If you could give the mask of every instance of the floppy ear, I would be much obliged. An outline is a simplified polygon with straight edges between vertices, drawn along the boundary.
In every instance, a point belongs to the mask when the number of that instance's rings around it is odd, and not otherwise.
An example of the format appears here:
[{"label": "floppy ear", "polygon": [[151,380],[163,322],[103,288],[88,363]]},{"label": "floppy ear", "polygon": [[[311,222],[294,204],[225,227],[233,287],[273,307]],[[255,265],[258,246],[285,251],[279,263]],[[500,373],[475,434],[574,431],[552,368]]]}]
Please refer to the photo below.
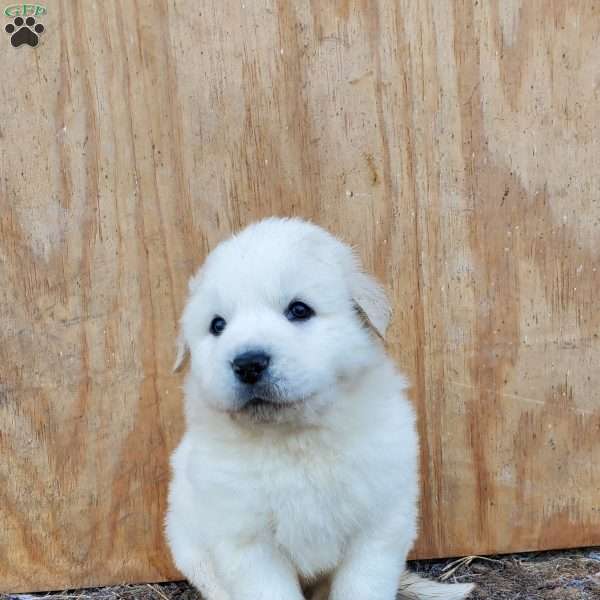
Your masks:
[{"label": "floppy ear", "polygon": [[176,372],[180,371],[189,353],[189,348],[182,332],[177,336],[176,349],[176,356],[174,364],[171,372]]},{"label": "floppy ear", "polygon": [[188,296],[182,317],[179,322],[180,331],[177,338],[176,345],[176,356],[172,371],[173,373],[180,371],[189,355],[189,347],[183,332],[183,320],[190,299],[198,289],[201,279],[202,269],[199,269],[197,273],[191,277],[188,283]]},{"label": "floppy ear", "polygon": [[383,339],[391,316],[391,308],[384,289],[374,278],[360,270],[360,268],[357,264],[352,274],[350,284],[352,297],[358,313],[368,327],[369,326]]}]

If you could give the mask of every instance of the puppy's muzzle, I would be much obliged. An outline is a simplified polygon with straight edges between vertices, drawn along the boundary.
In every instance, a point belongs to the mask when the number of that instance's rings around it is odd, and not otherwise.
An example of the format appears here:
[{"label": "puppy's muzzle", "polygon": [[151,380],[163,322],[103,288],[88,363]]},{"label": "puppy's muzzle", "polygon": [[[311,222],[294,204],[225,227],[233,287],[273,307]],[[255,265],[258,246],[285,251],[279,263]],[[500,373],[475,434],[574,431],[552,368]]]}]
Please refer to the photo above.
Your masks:
[{"label": "puppy's muzzle", "polygon": [[251,385],[259,382],[270,363],[270,356],[261,351],[247,351],[237,356],[231,363],[232,368],[238,380],[243,383]]}]

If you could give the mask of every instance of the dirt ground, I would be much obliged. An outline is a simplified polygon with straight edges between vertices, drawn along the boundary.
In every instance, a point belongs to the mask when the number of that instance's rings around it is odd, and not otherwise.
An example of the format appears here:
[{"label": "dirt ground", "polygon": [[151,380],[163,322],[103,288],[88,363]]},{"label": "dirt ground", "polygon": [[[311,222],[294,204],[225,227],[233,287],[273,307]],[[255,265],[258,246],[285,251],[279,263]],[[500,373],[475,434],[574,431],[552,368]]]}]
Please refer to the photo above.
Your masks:
[{"label": "dirt ground", "polygon": [[419,561],[412,563],[412,568],[433,579],[443,579],[447,576],[446,581],[471,582],[477,585],[476,592],[471,596],[475,600],[600,600],[600,548],[593,548],[570,551],[518,554],[493,557],[469,557],[452,561]]},{"label": "dirt ground", "polygon": [[[431,578],[457,582],[475,582],[478,587],[472,600],[600,600],[600,548],[569,551],[520,554],[492,557],[467,557],[463,559],[438,561],[416,561],[411,564],[411,568]],[[6,595],[0,594],[0,600],[37,600],[44,598],[55,600],[201,600],[199,594],[185,583],[135,585],[83,590],[72,590],[43,594],[28,595],[24,594]]]}]

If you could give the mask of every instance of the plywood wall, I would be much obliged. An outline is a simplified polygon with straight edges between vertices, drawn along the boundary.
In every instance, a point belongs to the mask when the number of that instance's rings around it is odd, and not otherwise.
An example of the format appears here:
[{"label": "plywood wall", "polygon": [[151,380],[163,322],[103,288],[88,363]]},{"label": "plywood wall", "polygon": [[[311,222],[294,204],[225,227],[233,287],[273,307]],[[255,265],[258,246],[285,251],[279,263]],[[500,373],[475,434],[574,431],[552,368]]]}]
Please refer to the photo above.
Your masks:
[{"label": "plywood wall", "polygon": [[264,215],[302,215],[328,227],[358,247],[366,263],[387,284],[396,310],[389,337],[391,351],[413,381],[423,443],[422,533],[414,556],[426,557],[600,544],[600,7],[596,1],[353,1],[50,1],[39,46],[13,48],[3,30],[0,45],[0,372],[0,591],[47,589],[176,577],[161,534],[170,452],[181,434],[180,376],[171,375],[175,330],[189,276],[208,250],[233,229]]}]

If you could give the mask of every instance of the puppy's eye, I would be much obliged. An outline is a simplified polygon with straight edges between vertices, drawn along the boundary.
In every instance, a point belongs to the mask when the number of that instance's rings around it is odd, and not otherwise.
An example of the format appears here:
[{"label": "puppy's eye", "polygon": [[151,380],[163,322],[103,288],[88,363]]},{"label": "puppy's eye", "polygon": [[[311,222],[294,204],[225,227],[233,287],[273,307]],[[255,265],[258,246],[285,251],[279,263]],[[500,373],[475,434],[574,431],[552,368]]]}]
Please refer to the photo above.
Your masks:
[{"label": "puppy's eye", "polygon": [[211,334],[215,336],[219,336],[224,330],[226,326],[226,322],[221,316],[217,316],[213,318],[213,319],[210,325],[210,330]]},{"label": "puppy's eye", "polygon": [[298,301],[294,301],[289,305],[284,314],[289,321],[304,321],[309,319],[315,314],[312,308],[302,302]]}]

